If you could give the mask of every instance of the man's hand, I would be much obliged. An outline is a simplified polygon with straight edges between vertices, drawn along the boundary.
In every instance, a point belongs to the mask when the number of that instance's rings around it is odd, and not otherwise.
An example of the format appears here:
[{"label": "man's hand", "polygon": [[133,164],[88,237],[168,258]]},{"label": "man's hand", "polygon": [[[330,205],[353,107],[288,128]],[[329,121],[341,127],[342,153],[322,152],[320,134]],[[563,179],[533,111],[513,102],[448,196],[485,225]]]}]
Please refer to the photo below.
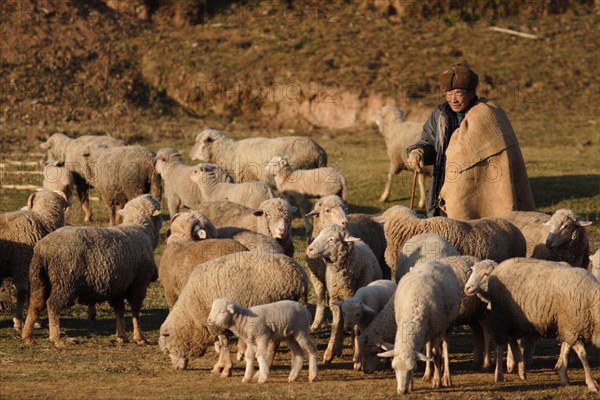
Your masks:
[{"label": "man's hand", "polygon": [[407,162],[408,166],[419,173],[422,172],[424,165],[423,155],[422,150],[418,149],[415,149],[410,152]]}]

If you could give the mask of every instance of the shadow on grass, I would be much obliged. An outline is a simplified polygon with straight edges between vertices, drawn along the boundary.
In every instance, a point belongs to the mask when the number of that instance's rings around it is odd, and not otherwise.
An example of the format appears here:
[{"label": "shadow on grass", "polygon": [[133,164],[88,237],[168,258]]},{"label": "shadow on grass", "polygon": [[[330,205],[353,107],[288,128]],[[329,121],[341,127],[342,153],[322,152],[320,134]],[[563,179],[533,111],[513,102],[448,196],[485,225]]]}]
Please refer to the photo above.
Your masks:
[{"label": "shadow on grass", "polygon": [[564,175],[566,176],[542,177],[530,177],[529,181],[533,192],[536,205],[537,208],[548,207],[567,199],[587,198],[595,196],[600,193],[600,175]]}]

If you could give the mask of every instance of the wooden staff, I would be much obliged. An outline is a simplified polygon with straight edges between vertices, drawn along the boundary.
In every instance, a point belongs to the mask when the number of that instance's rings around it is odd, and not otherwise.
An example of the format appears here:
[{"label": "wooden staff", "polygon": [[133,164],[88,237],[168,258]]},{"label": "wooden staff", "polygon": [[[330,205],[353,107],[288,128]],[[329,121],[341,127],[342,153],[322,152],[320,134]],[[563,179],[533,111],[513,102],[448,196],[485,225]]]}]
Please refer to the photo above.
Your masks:
[{"label": "wooden staff", "polygon": [[415,195],[415,191],[417,179],[417,174],[418,174],[416,169],[414,169],[413,172],[413,178],[411,195],[410,204],[410,209],[413,209],[414,199]]}]

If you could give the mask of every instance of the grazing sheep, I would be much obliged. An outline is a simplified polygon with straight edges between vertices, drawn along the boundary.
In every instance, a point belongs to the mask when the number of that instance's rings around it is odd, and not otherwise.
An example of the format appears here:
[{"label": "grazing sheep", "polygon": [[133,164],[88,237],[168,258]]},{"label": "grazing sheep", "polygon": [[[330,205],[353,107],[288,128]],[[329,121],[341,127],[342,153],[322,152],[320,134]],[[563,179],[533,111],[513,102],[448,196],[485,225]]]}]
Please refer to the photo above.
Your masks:
[{"label": "grazing sheep", "polygon": [[552,261],[564,261],[575,267],[587,268],[589,261],[589,239],[585,227],[591,225],[591,221],[582,221],[578,215],[569,209],[558,209],[551,217],[547,214],[531,211],[511,211],[502,216],[520,229],[526,239],[527,245],[526,256],[539,259],[544,259]]},{"label": "grazing sheep", "polygon": [[[403,170],[411,171],[413,169],[407,164],[408,156],[406,149],[411,145],[417,143],[420,139],[423,128],[423,124],[405,120],[405,111],[390,105],[386,105],[378,113],[375,120],[379,130],[385,140],[388,157],[390,160],[390,164],[385,188],[379,200],[384,202],[389,199],[393,177],[398,174]],[[418,173],[418,179],[420,196],[418,204],[419,208],[424,209],[426,198],[424,184],[424,178],[425,174],[431,175],[431,168],[427,167],[424,173]]]},{"label": "grazing sheep", "polygon": [[[160,329],[159,345],[162,351],[170,356],[173,367],[177,369],[186,369],[189,357],[201,357],[209,347],[213,345],[220,331],[209,330],[205,324],[213,301],[218,298],[226,296],[241,305],[250,306],[284,300],[306,301],[307,291],[307,277],[302,267],[294,260],[284,255],[249,251],[224,256],[199,265],[193,270],[177,301]],[[231,365],[223,365],[223,376],[228,376]],[[219,367],[218,363],[213,371]]]},{"label": "grazing sheep", "polygon": [[381,270],[375,256],[369,247],[359,239],[351,236],[344,227],[332,224],[324,227],[318,236],[307,248],[306,254],[309,259],[322,258],[326,266],[325,277],[326,286],[330,297],[330,306],[333,316],[330,338],[323,359],[325,363],[330,363],[336,355],[341,355],[343,334],[343,322],[339,307],[332,307],[335,301],[348,299],[354,295],[359,288],[381,278]]},{"label": "grazing sheep", "polygon": [[161,186],[160,177],[154,169],[154,153],[145,147],[139,146],[122,146],[109,148],[103,147],[90,147],[82,151],[85,162],[85,178],[97,189],[109,212],[110,226],[116,225],[119,221],[117,210],[121,208],[132,199],[143,194],[150,194],[160,200],[161,196]]},{"label": "grazing sheep", "polygon": [[508,342],[512,349],[521,379],[525,379],[525,367],[522,355],[515,339],[525,336],[556,336],[561,344],[561,351],[555,368],[558,372],[562,384],[568,385],[567,366],[569,352],[573,347],[583,366],[588,389],[593,392],[598,392],[598,383],[593,377],[588,363],[584,344],[590,343],[597,348],[600,346],[600,285],[587,270],[572,268],[566,262],[556,262],[527,258],[514,258],[498,264],[490,259],[476,264],[464,290],[467,295],[480,294],[489,300],[491,308],[491,325],[496,341],[496,382],[503,381],[502,351]]},{"label": "grazing sheep", "polygon": [[240,204],[229,201],[204,202],[196,208],[206,215],[218,228],[227,227],[235,227],[244,228],[274,238],[283,248],[288,256],[293,257],[294,253],[294,246],[291,231],[292,214],[296,211],[296,208],[290,205],[285,199],[279,198],[274,198],[263,201],[257,209],[248,208]]},{"label": "grazing sheep", "polygon": [[352,297],[344,301],[336,301],[332,304],[339,306],[341,310],[344,323],[344,330],[354,329],[354,342],[355,353],[353,357],[354,369],[356,371],[360,370],[362,356],[359,350],[360,348],[357,342],[359,333],[363,331],[383,308],[387,302],[394,294],[396,288],[396,284],[389,280],[376,280],[365,286],[358,289]]},{"label": "grazing sheep", "polygon": [[172,309],[192,270],[199,264],[229,254],[249,250],[244,246],[232,239],[209,239],[201,240],[204,232],[199,221],[190,213],[180,213],[175,215],[171,221],[171,232],[159,264],[158,272],[160,281],[165,291],[165,298],[168,308]]},{"label": "grazing sheep", "polygon": [[443,237],[458,249],[462,255],[471,255],[480,259],[492,259],[500,262],[506,259],[525,255],[526,249],[525,239],[518,228],[503,218],[485,218],[468,221],[460,221],[444,217],[419,218],[414,211],[406,207],[397,205],[390,208],[374,220],[383,223],[387,244],[385,255],[386,263],[391,267],[397,265],[399,254],[404,243],[412,237],[420,233],[433,232]]},{"label": "grazing sheep", "polygon": [[123,146],[125,143],[121,140],[106,136],[96,136],[84,135],[73,139],[61,133],[55,133],[48,138],[46,142],[39,144],[41,148],[47,151],[47,160],[56,162],[60,165],[62,165],[72,172],[77,193],[81,203],[81,207],[84,212],[84,221],[89,223],[92,219],[92,213],[89,201],[89,191],[92,186],[86,179],[85,160],[83,156],[83,150],[95,146],[113,147],[118,146]]},{"label": "grazing sheep", "polygon": [[358,338],[358,352],[361,357],[358,361],[363,372],[367,374],[374,373],[379,363],[380,359],[377,354],[381,352],[382,346],[386,343],[393,343],[397,327],[395,319],[394,296],[391,297],[381,311],[377,315],[373,320],[360,334]]},{"label": "grazing sheep", "polygon": [[227,200],[241,204],[247,207],[257,209],[263,201],[276,197],[268,184],[261,182],[229,183],[221,182],[218,180],[213,170],[202,164],[193,168],[189,176],[190,180],[199,187],[203,197],[208,201]]},{"label": "grazing sheep", "polygon": [[460,252],[451,244],[445,239],[434,233],[422,233],[414,236],[407,240],[402,247],[401,251],[398,255],[398,260],[393,273],[396,283],[413,267],[418,263],[429,261],[439,260],[444,257],[459,256]]},{"label": "grazing sheep", "polygon": [[[307,215],[313,218],[313,228],[310,239],[311,242],[317,237],[323,227],[329,224],[337,224],[347,228],[351,236],[359,238],[369,246],[377,258],[382,272],[382,278],[390,278],[390,270],[387,266],[384,258],[386,243],[383,227],[366,214],[347,214],[346,205],[338,195],[330,195],[316,201],[313,210]],[[306,258],[310,280],[314,289],[316,300],[316,311],[311,330],[318,330],[323,323],[326,304],[325,269],[323,261],[319,258],[315,259]]]},{"label": "grazing sheep", "polygon": [[275,156],[287,154],[291,164],[300,169],[319,168],[327,165],[327,154],[319,145],[309,138],[292,136],[272,138],[257,137],[244,139],[237,141],[230,138],[224,133],[214,129],[206,129],[198,134],[195,139],[195,144],[189,153],[191,159],[220,165],[234,178],[235,182],[245,182],[261,180],[265,181],[263,174],[264,165]]},{"label": "grazing sheep", "polygon": [[[434,376],[432,382],[432,387],[451,386],[447,357],[448,349],[446,335],[449,328],[459,315],[461,300],[461,286],[455,274],[449,266],[433,261],[417,265],[399,281],[394,299],[395,316],[397,329],[393,349],[379,354],[380,357],[393,357],[392,367],[395,371],[397,383],[397,393],[406,394],[412,391],[412,374],[418,360],[434,362]],[[434,359],[425,357],[420,351],[427,342],[431,342],[432,348],[437,350],[438,357]],[[439,349],[443,344],[443,352],[446,357],[444,377],[440,377]]]},{"label": "grazing sheep", "polygon": [[58,348],[65,345],[60,336],[59,316],[61,311],[73,305],[76,301],[81,304],[91,305],[106,301],[115,309],[117,323],[116,336],[119,342],[127,341],[124,317],[124,300],[127,299],[131,307],[133,323],[134,339],[141,344],[147,343],[139,327],[139,314],[149,283],[156,280],[158,275],[153,252],[159,243],[162,218],[159,201],[151,195],[143,195],[130,200],[119,213],[123,216],[123,224],[109,228],[87,227],[64,227],[49,234],[37,243],[35,247],[29,273],[31,289],[29,309],[22,336],[26,343],[32,343],[32,331],[33,323],[46,304],[48,314],[50,339]]},{"label": "grazing sheep", "polygon": [[42,186],[44,190],[59,191],[65,194],[67,201],[70,201],[73,192],[73,188],[75,184],[73,175],[69,169],[64,166],[59,165],[59,163],[55,161],[46,161],[43,165],[43,179]]},{"label": "grazing sheep", "polygon": [[311,315],[307,308],[303,305],[294,301],[285,300],[267,304],[254,306],[249,308],[243,307],[226,298],[220,298],[213,301],[207,321],[208,325],[230,330],[246,343],[245,359],[246,363],[246,370],[242,382],[248,382],[252,379],[254,372],[254,358],[258,359],[259,369],[258,383],[263,383],[267,381],[269,376],[268,351],[269,342],[274,341],[285,340],[292,354],[292,367],[288,378],[289,382],[295,381],[299,375],[303,362],[303,350],[309,354],[309,382],[313,382],[317,376],[317,349],[309,333],[309,327],[311,320]]},{"label": "grazing sheep", "polygon": [[310,232],[311,226],[306,214],[310,211],[310,204],[308,198],[321,197],[332,195],[337,195],[341,197],[343,201],[347,201],[348,191],[345,176],[335,169],[328,167],[324,167],[312,169],[292,169],[287,156],[282,157],[276,156],[270,160],[265,169],[267,179],[274,178],[275,183],[278,191],[291,201],[291,203],[298,205],[304,222],[306,232]]},{"label": "grazing sheep", "polygon": [[[206,201],[197,185],[190,184],[189,179],[191,172],[194,167],[185,165],[181,155],[175,148],[162,148],[157,153],[155,157],[155,168],[157,173],[161,176],[164,183],[164,194],[167,201],[169,212],[171,217],[176,214],[182,205],[191,209],[197,208],[202,202]],[[214,170],[218,181],[223,182],[232,183],[233,181],[226,171],[215,165],[207,164],[206,167]]]},{"label": "grazing sheep", "polygon": [[14,328],[18,330],[22,328],[24,319],[24,308],[29,292],[29,268],[33,253],[34,245],[47,235],[64,225],[64,211],[68,204],[66,197],[62,192],[44,190],[29,196],[27,210],[22,210],[11,212],[0,213],[0,279],[11,278],[16,289],[16,306],[13,320]]},{"label": "grazing sheep", "polygon": [[600,281],[600,250],[597,250],[593,255],[589,257],[592,266],[591,271],[596,280]]}]

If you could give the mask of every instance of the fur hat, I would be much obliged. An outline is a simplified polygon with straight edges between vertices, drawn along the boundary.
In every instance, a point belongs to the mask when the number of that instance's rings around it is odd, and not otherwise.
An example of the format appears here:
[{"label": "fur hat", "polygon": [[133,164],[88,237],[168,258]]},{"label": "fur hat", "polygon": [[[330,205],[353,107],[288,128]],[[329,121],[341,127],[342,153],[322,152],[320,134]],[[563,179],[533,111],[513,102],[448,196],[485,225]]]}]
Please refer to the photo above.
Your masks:
[{"label": "fur hat", "polygon": [[475,90],[478,84],[478,74],[473,71],[467,64],[454,64],[448,69],[442,72],[439,77],[440,89],[445,92],[455,89],[471,90]]}]

